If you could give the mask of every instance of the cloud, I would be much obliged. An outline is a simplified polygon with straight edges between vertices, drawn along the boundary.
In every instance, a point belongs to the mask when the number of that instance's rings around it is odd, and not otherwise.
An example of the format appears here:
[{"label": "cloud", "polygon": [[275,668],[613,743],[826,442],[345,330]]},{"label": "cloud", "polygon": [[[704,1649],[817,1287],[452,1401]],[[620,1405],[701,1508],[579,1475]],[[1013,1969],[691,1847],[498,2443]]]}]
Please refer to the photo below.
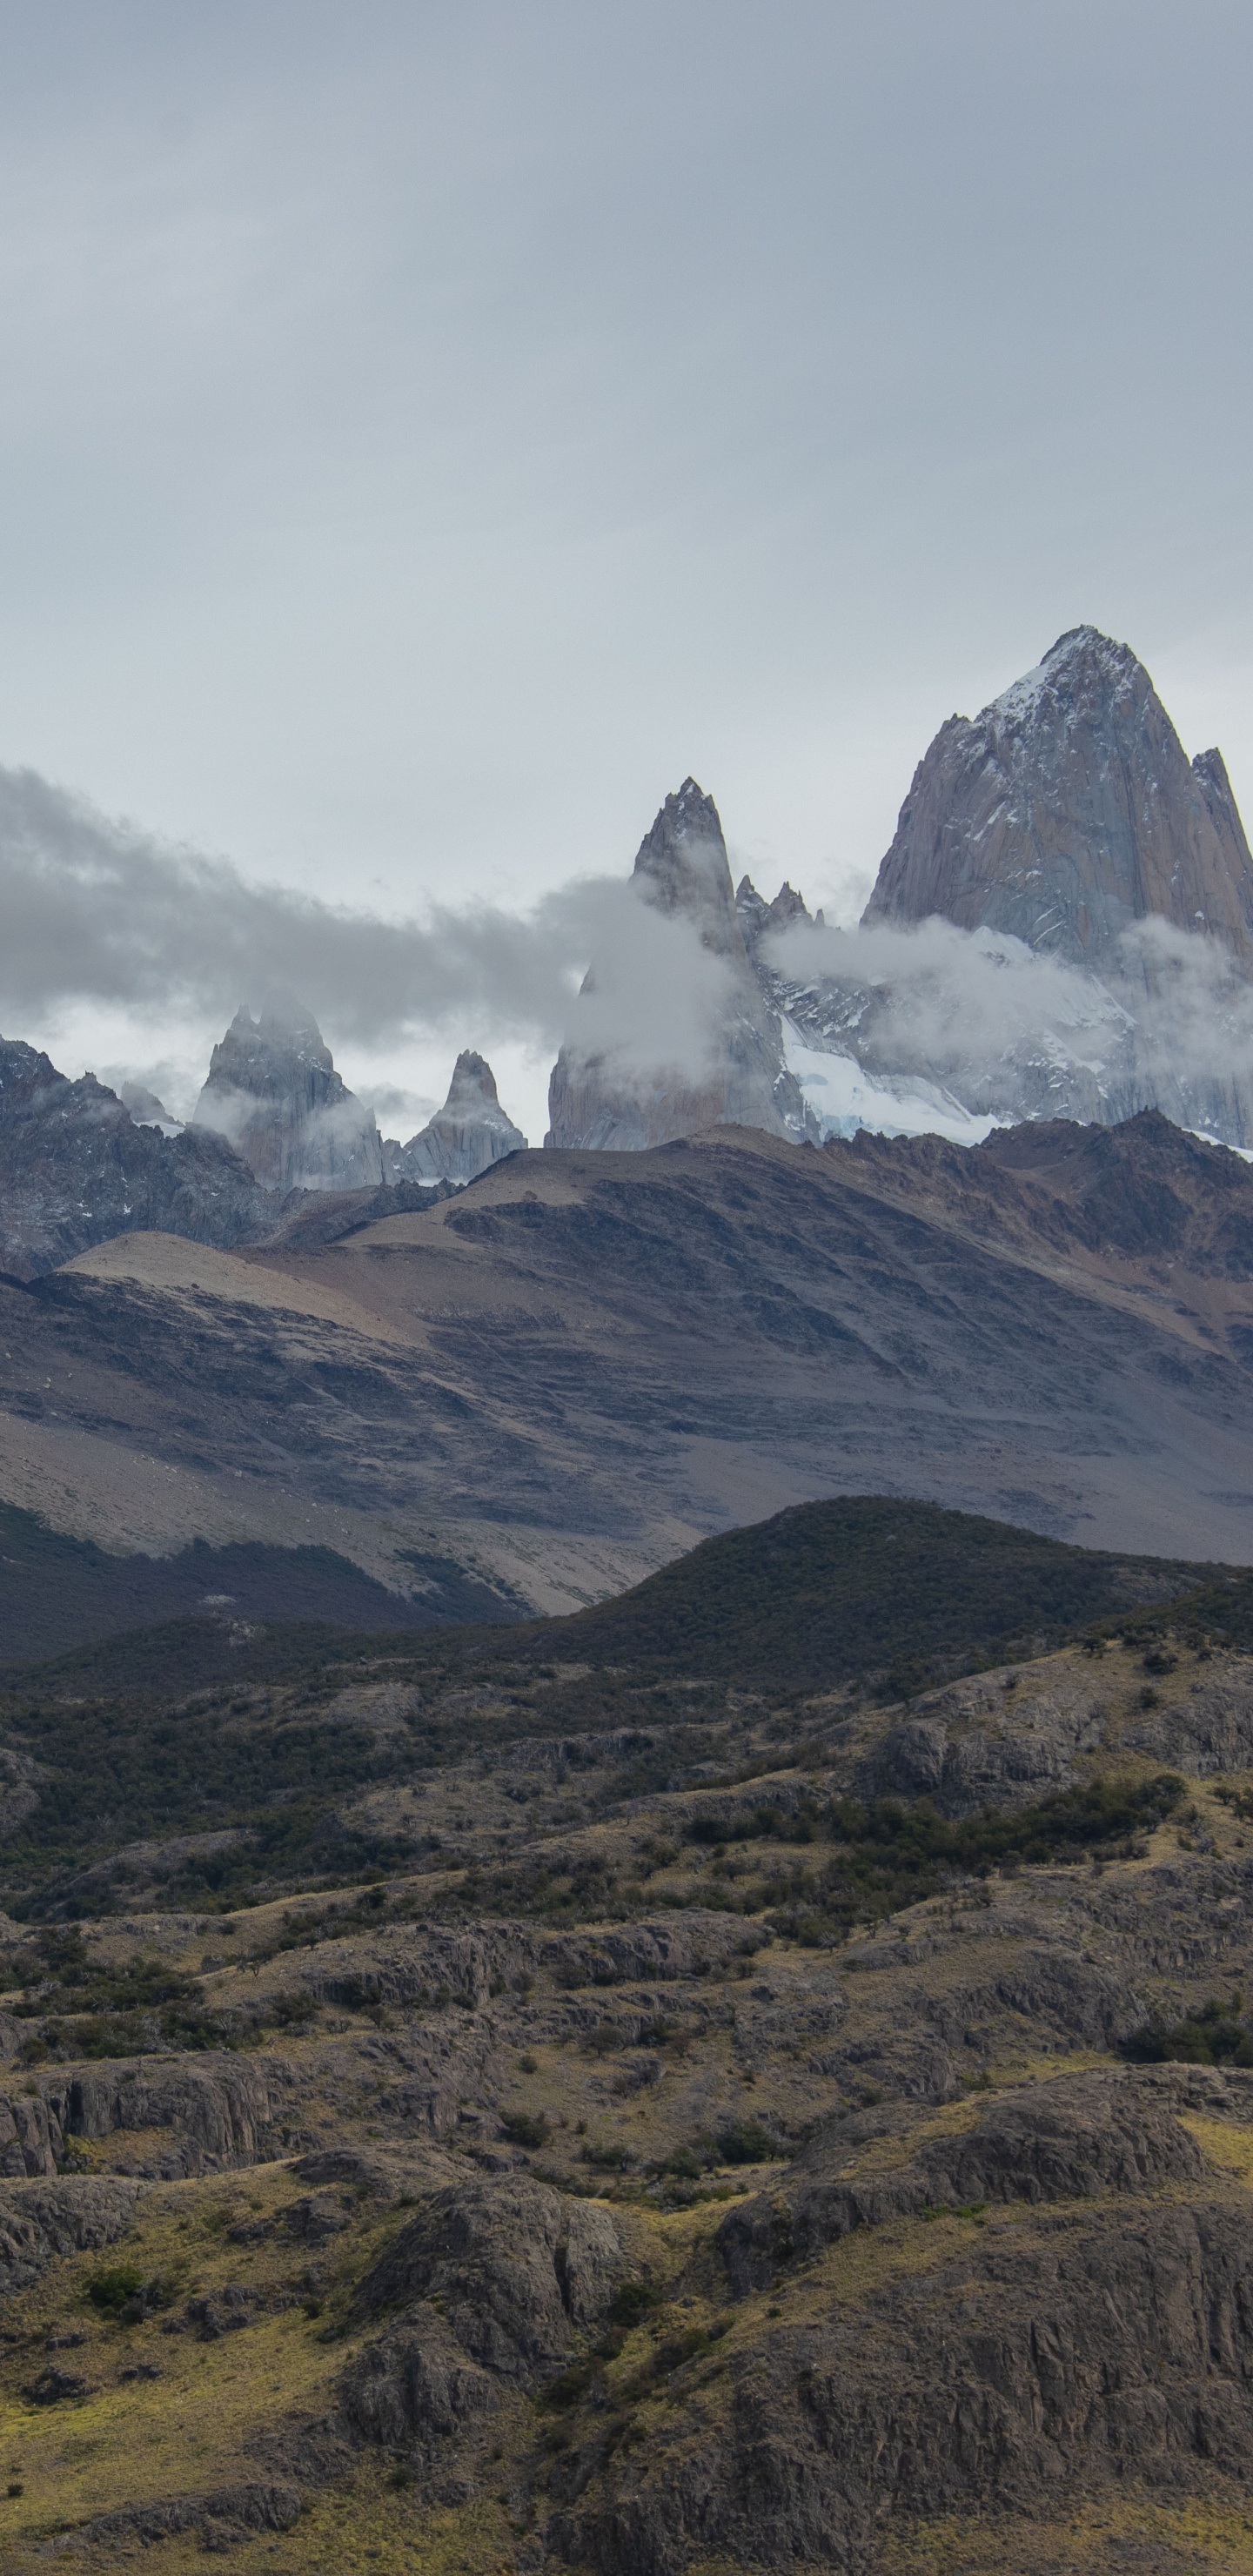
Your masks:
[{"label": "cloud", "polygon": [[[295,989],[332,1035],[371,1047],[477,1020],[486,1032],[555,1048],[570,1038],[584,1051],[680,1065],[703,1059],[725,987],[725,969],[702,948],[693,928],[647,907],[629,881],[576,879],[520,914],[482,903],[433,908],[425,921],[392,921],[280,888],[250,885],[228,861],[162,843],[129,824],[113,822],[30,770],[0,772],[0,1015],[12,1034],[77,1003],[168,1021],[180,1008],[227,1021],[243,1000],[255,1008],[275,984]],[[594,984],[583,984],[592,955],[598,960]]]},{"label": "cloud", "polygon": [[768,962],[807,998],[832,1043],[880,1074],[928,1078],[946,1085],[966,1107],[1012,1116],[1028,1114],[1121,1115],[1153,1103],[1181,1121],[1243,1130],[1253,1113],[1234,1099],[1239,1086],[1253,1086],[1253,990],[1232,953],[1216,938],[1184,931],[1155,916],[1137,923],[1122,936],[1120,973],[1106,978],[985,928],[969,933],[936,916],[920,924],[847,930],[798,923],[770,936]]}]

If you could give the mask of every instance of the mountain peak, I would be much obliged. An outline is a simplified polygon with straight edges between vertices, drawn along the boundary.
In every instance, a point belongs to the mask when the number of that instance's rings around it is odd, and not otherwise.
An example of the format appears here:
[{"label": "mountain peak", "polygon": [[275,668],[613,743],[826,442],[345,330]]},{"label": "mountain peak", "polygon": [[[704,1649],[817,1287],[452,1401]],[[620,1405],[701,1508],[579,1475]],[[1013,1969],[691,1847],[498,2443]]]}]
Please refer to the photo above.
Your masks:
[{"label": "mountain peak", "polygon": [[527,1140],[500,1105],[496,1081],[490,1064],[475,1050],[463,1050],[457,1058],[446,1100],[434,1118],[403,1147],[387,1142],[382,1149],[389,1181],[412,1180],[424,1184],[445,1180],[464,1185],[510,1154],[527,1149]]},{"label": "mountain peak", "polygon": [[259,1020],[243,1005],[212,1055],[209,1073],[194,1112],[193,1124],[225,1136],[264,1187],[285,1191],[294,1188],[346,1190],[376,1185],[382,1180],[381,1150],[373,1115],[343,1084],[314,1016],[293,995],[280,992],[265,996]]},{"label": "mountain peak", "polygon": [[745,963],[744,942],[737,918],[726,846],[717,806],[689,776],[678,791],[667,796],[636,856],[633,873],[648,901],[666,914],[681,913],[692,920],[706,948]]},{"label": "mountain peak", "polygon": [[1220,755],[1209,752],[1190,765],[1149,674],[1130,647],[1082,624],[1059,637],[1039,663],[972,719],[954,717],[942,727],[917,770],[863,921],[919,921],[937,914],[967,929],[986,926],[1105,973],[1119,969],[1121,935],[1147,916],[1163,917],[1182,929],[1213,931],[1253,966],[1253,861]]}]

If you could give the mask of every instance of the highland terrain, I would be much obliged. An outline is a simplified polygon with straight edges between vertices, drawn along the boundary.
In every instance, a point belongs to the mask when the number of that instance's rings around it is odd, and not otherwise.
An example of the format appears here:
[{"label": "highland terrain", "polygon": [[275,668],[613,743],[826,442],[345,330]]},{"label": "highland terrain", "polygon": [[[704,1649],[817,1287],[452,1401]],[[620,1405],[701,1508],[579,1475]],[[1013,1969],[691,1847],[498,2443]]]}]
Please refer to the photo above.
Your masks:
[{"label": "highland terrain", "polygon": [[623,1025],[615,956],[593,956],[551,1079],[546,1146],[530,1151],[476,1048],[459,1054],[445,1105],[406,1143],[382,1136],[298,998],[270,992],[239,1008],[185,1123],[146,1084],[69,1080],[20,1038],[0,1058],[0,2568],[192,2570],[211,2554],[243,2576],[410,2569],[432,2576],[1253,2576],[1253,1168],[1247,984],[1253,865],[1219,754],[1188,759],[1136,656],[1084,626],[974,720],[953,717],[919,767],[859,939],[834,942],[793,889],[734,888],[717,808],[691,778],[664,803],[635,860],[647,958],[688,957],[692,1013],[663,1064]]},{"label": "highland terrain", "polygon": [[[1253,1613],[1247,1576],[1088,1552],[930,1507],[850,1499],[713,1540],[624,1599],[569,1620],[386,1637],[193,1621],[93,1648],[12,1681],[0,1711],[5,1772],[0,2227],[5,2567],[193,2568],[215,2553],[240,2571],[777,2569],[1247,2570],[1251,2375]],[[197,1628],[218,1667],[187,1690]]]}]

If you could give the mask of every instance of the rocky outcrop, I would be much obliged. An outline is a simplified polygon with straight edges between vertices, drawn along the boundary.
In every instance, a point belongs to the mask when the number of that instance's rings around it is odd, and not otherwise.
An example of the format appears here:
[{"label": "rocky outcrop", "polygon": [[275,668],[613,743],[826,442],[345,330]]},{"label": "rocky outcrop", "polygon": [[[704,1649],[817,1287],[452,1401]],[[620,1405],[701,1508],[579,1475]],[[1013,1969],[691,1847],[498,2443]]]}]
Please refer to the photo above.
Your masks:
[{"label": "rocky outcrop", "polygon": [[615,2222],[605,2209],[574,2200],[527,2176],[511,2175],[459,2184],[433,2195],[394,2239],[358,2287],[353,2312],[366,2319],[403,2304],[438,2300],[445,2323],[461,2349],[486,2370],[526,2385],[568,2357],[574,2335],[605,2312],[626,2262]]},{"label": "rocky outcrop", "polygon": [[194,1128],[225,1137],[265,1189],[283,1193],[295,1189],[350,1191],[378,1186],[384,1179],[381,1148],[373,1115],[344,1085],[315,1020],[295,999],[273,995],[264,1003],[258,1020],[243,1006],[211,1057],[210,1071],[194,1111]]},{"label": "rocky outcrop", "polygon": [[227,1140],[203,1127],[168,1137],[156,1126],[136,1123],[118,1096],[89,1074],[71,1082],[41,1053],[19,1041],[0,1040],[0,1267],[19,1280],[33,1279],[98,1243],[127,1232],[161,1230],[220,1245],[256,1239],[274,1219],[274,1206]]},{"label": "rocky outcrop", "polygon": [[730,2211],[718,2231],[719,2248],[736,2296],[769,2285],[782,2265],[808,2259],[842,2236],[911,2215],[1022,2199],[1032,2204],[1093,2197],[1100,2192],[1141,2193],[1172,2182],[1196,2182],[1205,2171],[1200,2149],[1172,2110],[1135,2075],[1099,2072],[1030,2087],[997,2103],[968,2130],[929,2139],[898,2169],[861,2177],[849,2173],[849,2143],[838,2129],[823,2132],[791,2169],[785,2184]]},{"label": "rocky outcrop", "polygon": [[407,1182],[429,1185],[442,1181],[464,1185],[510,1154],[527,1149],[527,1139],[502,1109],[492,1069],[480,1054],[463,1050],[457,1059],[447,1099],[435,1118],[404,1146],[385,1139],[382,1150],[385,1179],[392,1184]]},{"label": "rocky outcrop", "polygon": [[678,2576],[694,2563],[837,2568],[862,2576],[881,2563],[884,2534],[947,2514],[977,2515],[981,2531],[997,2513],[1071,2517],[1080,2499],[1107,2498],[1126,2510],[1130,2481],[1143,2478],[1156,2501],[1211,2494],[1225,2476],[1238,2494],[1253,2428],[1253,2333],[1246,2228],[1233,2194],[1193,2207],[1160,2206],[1114,2220],[1097,2210],[1053,2211],[1017,2243],[1008,2230],[975,2231],[951,2257],[862,2300],[756,2338],[729,2358],[721,2404],[699,2408],[679,2379],[674,2409],[658,2412],[647,2442],[618,2456],[588,2501],[574,2501],[596,2458],[566,2460],[559,2481],[573,2500],[547,2526],[549,2554],[604,2576]]},{"label": "rocky outcrop", "polygon": [[173,1136],[183,1132],[184,1122],[173,1117],[158,1096],[146,1085],[132,1081],[119,1084],[118,1095],[135,1124],[154,1126],[167,1136]]},{"label": "rocky outcrop", "polygon": [[22,2093],[0,2098],[0,2173],[8,2177],[55,2177],[64,2143],[63,2132],[55,2111],[43,2099]]},{"label": "rocky outcrop", "polygon": [[1152,914],[1189,933],[1201,928],[1222,938],[1248,966],[1253,965],[1253,862],[1220,754],[1212,750],[1190,765],[1146,670],[1129,648],[1084,625],[1059,638],[1041,663],[972,720],[955,715],[942,727],[916,772],[863,922],[918,922],[936,913],[966,929],[986,927],[1101,971],[1117,970],[1121,933]]},{"label": "rocky outcrop", "polygon": [[1074,1757],[1100,1745],[1108,1712],[1096,1692],[1035,1691],[1020,1705],[1015,1694],[1016,1672],[985,1675],[918,1698],[903,1721],[891,1728],[857,1768],[852,1785],[861,1796],[929,1797],[944,1816],[970,1818],[989,1806],[1011,1811],[1071,1786],[1078,1776]]},{"label": "rocky outcrop", "polygon": [[243,2481],[206,2493],[161,2498],[101,2515],[53,2537],[45,2546],[48,2553],[76,2553],[83,2548],[119,2550],[127,2559],[173,2536],[193,2535],[207,2552],[216,2553],[242,2546],[260,2533],[286,2533],[298,2519],[302,2505],[301,2490],[287,2481]]},{"label": "rocky outcrop", "polygon": [[162,2175],[168,2178],[247,2166],[273,2150],[269,2089],[261,2070],[231,2055],[204,2055],[196,2059],[112,2061],[57,2072],[41,2078],[42,2103],[59,2136],[98,2140],[120,2131],[170,2130],[171,2150],[157,2159]]},{"label": "rocky outcrop", "polygon": [[0,2298],[28,2288],[56,2256],[104,2248],[118,2240],[131,2225],[139,2186],[132,2180],[75,2176],[54,2181],[6,2181],[0,2192]]},{"label": "rocky outcrop", "polygon": [[[675,1062],[642,1063],[634,1053],[582,1048],[573,1041],[561,1050],[550,1081],[548,1145],[640,1150],[725,1122],[755,1127],[799,1141],[819,1132],[783,1059],[779,1019],[750,962],[737,912],[721,823],[713,802],[690,777],[664,804],[636,857],[633,880],[642,899],[662,914],[691,924],[705,950],[726,967],[725,995],[712,1028],[675,1030]],[[583,992],[595,991],[595,961]]]}]

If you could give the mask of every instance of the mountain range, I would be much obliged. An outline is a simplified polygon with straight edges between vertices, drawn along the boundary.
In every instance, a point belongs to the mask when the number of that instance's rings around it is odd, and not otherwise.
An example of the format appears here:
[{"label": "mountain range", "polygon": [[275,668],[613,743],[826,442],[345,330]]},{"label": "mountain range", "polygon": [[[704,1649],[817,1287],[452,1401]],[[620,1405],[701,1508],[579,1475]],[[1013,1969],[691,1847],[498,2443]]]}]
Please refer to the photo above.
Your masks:
[{"label": "mountain range", "polygon": [[471,1582],[508,1610],[564,1611],[615,1592],[710,1532],[814,1496],[865,1491],[931,1498],[1085,1544],[1179,1558],[1249,1561],[1253,1422],[1253,1169],[1147,1112],[1113,1131],[1056,1121],[996,1132],[979,1148],[870,1136],[802,1148],[752,1129],[726,1127],[637,1153],[533,1150],[502,1160],[469,1186],[394,1214],[326,1193],[282,1238],[226,1251],[158,1232],[121,1235],[26,1283],[0,1282],[0,1495],[55,1528],[121,1558],[139,1552],[179,1567],[191,1547],[323,1548],[435,1617]]},{"label": "mountain range", "polygon": [[[690,940],[691,973],[664,1029],[643,1028],[638,980],[607,1043],[596,1007],[615,978],[615,957],[592,958],[573,1025],[550,1078],[548,1148],[639,1151],[725,1123],[801,1142],[834,1133],[937,1131],[971,1143],[995,1125],[1056,1116],[1113,1124],[1146,1107],[1237,1148],[1253,1139],[1253,862],[1219,752],[1188,759],[1145,670],[1126,646],[1079,626],[976,719],[950,718],[919,765],[858,934],[834,934],[786,882],[768,904],[745,875],[736,891],[715,803],[690,778],[665,801],[638,851],[631,883],[643,913]],[[224,1246],[266,1240],[293,1217],[292,1193],[371,1194],[385,1186],[465,1184],[525,1144],[480,1053],[461,1053],[443,1109],[405,1145],[379,1136],[372,1112],[345,1087],[314,1019],[295,996],[271,994],[255,1015],[244,1005],[217,1047],[188,1129],[140,1086],[120,1100],[89,1076],[70,1084],[20,1040],[0,1045],[0,1260],[23,1276],[129,1228],[163,1230]]]},{"label": "mountain range", "polygon": [[[1240,1157],[1198,1137],[1178,1080],[1163,1111],[1116,1097],[1090,1050],[1081,1076],[1060,1046],[988,1048],[986,1014],[963,1012],[986,1082],[962,1098],[893,1056],[902,975],[909,1026],[927,1036],[900,956],[937,936],[1015,993],[1022,962],[1104,997],[1128,1059],[1142,1062],[1154,967],[1145,961],[1135,1022],[1108,961],[1138,925],[1236,979],[1243,993],[1249,859],[1216,753],[1189,765],[1135,657],[1081,628],[972,726],[955,718],[921,767],[857,941],[891,943],[878,984],[794,972],[832,933],[788,884],[767,904],[745,877],[735,891],[716,806],[691,779],[665,802],[635,861],[639,915],[693,964],[702,1025],[676,1029],[669,1067],[628,1042],[592,1043],[620,959],[597,956],[553,1075],[546,1147],[528,1150],[481,1054],[460,1054],[444,1108],[406,1146],[385,1138],[339,1076],[314,1020],[288,995],[239,1013],[216,1050],[192,1121],[181,1127],[152,1094],[123,1101],[88,1074],[73,1083],[19,1040],[0,1048],[0,1303],[4,1318],[0,1498],[72,1539],[173,1563],[191,1545],[329,1549],[367,1580],[442,1617],[468,1582],[503,1609],[564,1610],[619,1589],[710,1531],[819,1494],[865,1489],[931,1497],[1102,1546],[1242,1562],[1249,1556],[1253,1178]],[[876,1116],[820,1117],[820,1067],[876,1090]],[[915,1123],[961,1135],[885,1133],[910,1086]],[[1242,1075],[1234,1063],[1224,1096],[1239,1127]]]}]

